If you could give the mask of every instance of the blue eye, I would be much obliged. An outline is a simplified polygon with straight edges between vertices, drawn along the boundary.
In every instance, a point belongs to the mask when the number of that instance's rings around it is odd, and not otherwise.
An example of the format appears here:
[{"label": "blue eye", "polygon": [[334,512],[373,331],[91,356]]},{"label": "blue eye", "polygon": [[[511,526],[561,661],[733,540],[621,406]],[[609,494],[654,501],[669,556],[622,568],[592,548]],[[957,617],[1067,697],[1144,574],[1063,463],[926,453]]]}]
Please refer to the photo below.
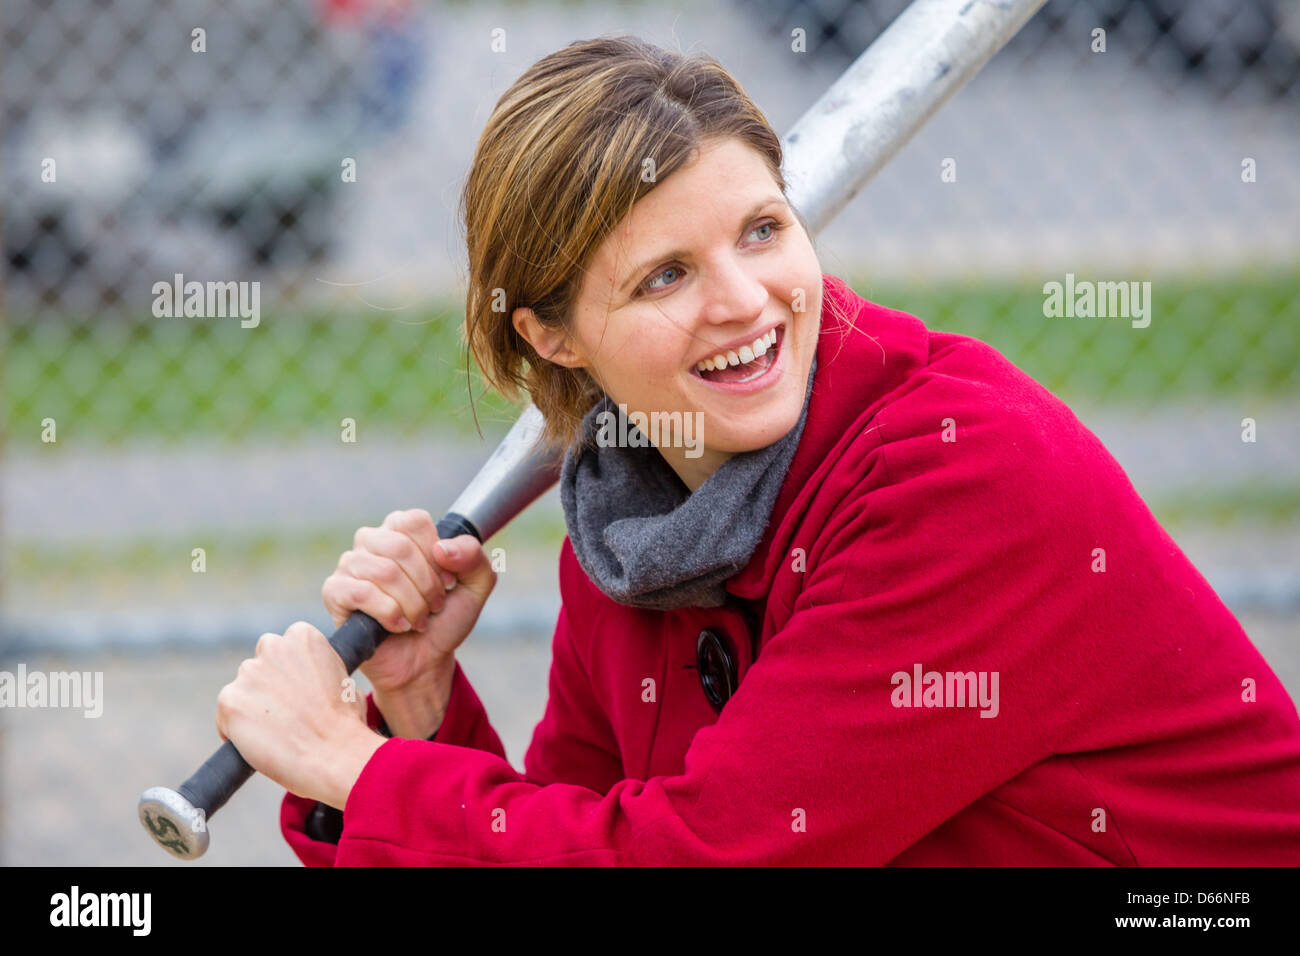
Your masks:
[{"label": "blue eye", "polygon": [[647,291],[655,291],[658,289],[664,288],[667,286],[654,286],[654,280],[662,276],[672,272],[677,272],[681,271],[674,266],[672,266],[651,277],[645,287]]}]

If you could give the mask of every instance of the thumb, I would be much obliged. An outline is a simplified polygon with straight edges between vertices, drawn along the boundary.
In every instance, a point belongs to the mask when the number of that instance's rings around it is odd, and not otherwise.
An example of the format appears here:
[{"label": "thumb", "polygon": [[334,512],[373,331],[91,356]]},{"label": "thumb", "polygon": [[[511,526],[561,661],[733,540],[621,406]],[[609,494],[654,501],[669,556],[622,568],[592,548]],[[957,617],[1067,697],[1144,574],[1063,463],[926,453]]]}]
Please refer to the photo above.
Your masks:
[{"label": "thumb", "polygon": [[439,566],[455,574],[458,588],[463,586],[485,601],[495,584],[496,574],[480,542],[472,534],[463,534],[453,538],[440,540],[433,547]]}]

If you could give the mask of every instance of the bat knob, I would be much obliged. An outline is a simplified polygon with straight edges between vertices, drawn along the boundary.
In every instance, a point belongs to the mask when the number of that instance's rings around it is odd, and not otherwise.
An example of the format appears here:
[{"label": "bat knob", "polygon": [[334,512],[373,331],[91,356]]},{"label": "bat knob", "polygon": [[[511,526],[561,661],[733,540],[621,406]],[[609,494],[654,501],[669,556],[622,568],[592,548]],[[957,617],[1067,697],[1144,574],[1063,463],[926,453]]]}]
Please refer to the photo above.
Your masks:
[{"label": "bat knob", "polygon": [[138,806],[140,822],[157,843],[178,859],[193,860],[203,855],[210,843],[204,811],[194,807],[192,803],[178,792],[164,787],[152,787],[141,795]]}]

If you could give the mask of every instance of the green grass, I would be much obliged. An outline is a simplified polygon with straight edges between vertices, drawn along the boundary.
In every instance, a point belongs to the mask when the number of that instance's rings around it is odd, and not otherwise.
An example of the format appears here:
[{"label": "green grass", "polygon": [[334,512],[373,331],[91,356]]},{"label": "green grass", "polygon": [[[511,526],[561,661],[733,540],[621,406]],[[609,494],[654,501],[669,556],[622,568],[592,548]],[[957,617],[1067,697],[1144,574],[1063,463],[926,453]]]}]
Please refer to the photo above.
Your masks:
[{"label": "green grass", "polygon": [[4,344],[6,433],[38,436],[41,420],[50,416],[58,422],[58,437],[113,442],[137,436],[171,440],[199,437],[235,440],[252,435],[338,435],[343,418],[355,418],[359,434],[372,427],[392,428],[410,436],[429,429],[470,434],[480,425],[513,421],[518,411],[473,375],[473,402],[460,335],[461,318],[448,303],[427,305],[416,318],[401,320],[315,312],[299,314],[266,309],[257,328],[242,329],[238,321],[222,319],[110,319],[82,322],[10,317]]},{"label": "green grass", "polygon": [[[267,307],[257,328],[245,329],[234,319],[97,318],[82,320],[10,315],[0,341],[4,353],[3,426],[10,443],[37,442],[43,418],[56,419],[59,438],[114,443],[129,438],[238,440],[255,435],[337,437],[342,418],[356,418],[359,430],[378,427],[411,436],[433,431],[472,434],[476,425],[497,426],[513,420],[518,411],[473,376],[473,401],[461,337],[461,301],[429,302],[411,317],[362,316]],[[1065,401],[1174,401],[1190,397],[1284,395],[1300,392],[1300,267],[1281,273],[1242,273],[1216,279],[1157,277],[1152,280],[1153,316],[1148,329],[1133,329],[1125,319],[1044,318],[1041,284],[1000,282],[894,285],[847,277],[859,295],[913,313],[933,329],[972,335],[989,343]]]},{"label": "green grass", "polygon": [[1238,484],[1202,490],[1154,495],[1148,502],[1154,515],[1168,528],[1193,524],[1225,525],[1247,522],[1273,527],[1300,522],[1300,488],[1292,482],[1271,483],[1256,482]]},{"label": "green grass", "polygon": [[[1019,367],[1067,402],[1155,402],[1204,397],[1275,396],[1300,392],[1300,267],[1282,272],[1246,272],[1214,278],[1156,277],[1151,280],[1152,321],[1146,329],[1137,329],[1123,318],[1044,318],[1042,284],[991,283],[973,284],[953,283],[901,286],[861,279],[851,282],[858,295],[917,316],[931,329],[970,335],[991,344]],[[1114,277],[1079,275],[1078,279]]]}]

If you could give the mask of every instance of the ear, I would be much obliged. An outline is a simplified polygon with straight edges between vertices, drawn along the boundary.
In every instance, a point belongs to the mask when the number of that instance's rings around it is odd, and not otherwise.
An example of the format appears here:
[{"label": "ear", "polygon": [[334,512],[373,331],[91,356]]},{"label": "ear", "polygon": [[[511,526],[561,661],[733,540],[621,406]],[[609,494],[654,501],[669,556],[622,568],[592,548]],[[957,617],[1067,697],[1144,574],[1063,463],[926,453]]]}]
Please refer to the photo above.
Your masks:
[{"label": "ear", "polygon": [[586,367],[588,363],[570,347],[568,337],[563,330],[547,328],[540,323],[532,309],[527,307],[517,307],[512,314],[512,323],[517,332],[534,347],[540,356],[556,364],[571,368]]}]

